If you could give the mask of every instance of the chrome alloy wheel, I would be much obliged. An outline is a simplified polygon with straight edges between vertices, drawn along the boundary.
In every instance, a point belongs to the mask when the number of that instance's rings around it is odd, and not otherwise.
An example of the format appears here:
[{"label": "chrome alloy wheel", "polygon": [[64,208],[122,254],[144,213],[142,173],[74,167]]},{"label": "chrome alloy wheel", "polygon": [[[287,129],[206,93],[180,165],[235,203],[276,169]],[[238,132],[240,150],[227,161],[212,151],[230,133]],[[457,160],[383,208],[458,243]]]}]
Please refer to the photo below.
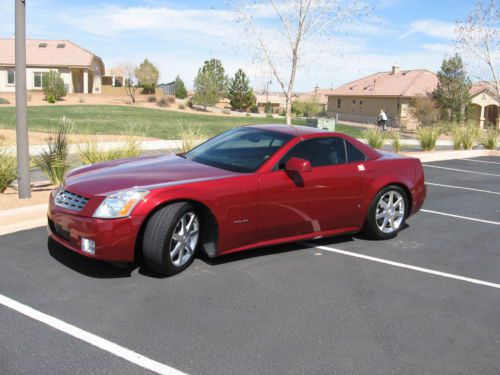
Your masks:
[{"label": "chrome alloy wheel", "polygon": [[377,205],[375,216],[375,220],[380,231],[389,234],[398,230],[404,220],[405,212],[405,204],[403,196],[397,191],[391,190],[382,195]]},{"label": "chrome alloy wheel", "polygon": [[194,212],[188,212],[181,217],[181,218],[175,226],[170,243],[170,258],[174,266],[180,267],[187,263],[194,254],[199,236],[199,220]]}]

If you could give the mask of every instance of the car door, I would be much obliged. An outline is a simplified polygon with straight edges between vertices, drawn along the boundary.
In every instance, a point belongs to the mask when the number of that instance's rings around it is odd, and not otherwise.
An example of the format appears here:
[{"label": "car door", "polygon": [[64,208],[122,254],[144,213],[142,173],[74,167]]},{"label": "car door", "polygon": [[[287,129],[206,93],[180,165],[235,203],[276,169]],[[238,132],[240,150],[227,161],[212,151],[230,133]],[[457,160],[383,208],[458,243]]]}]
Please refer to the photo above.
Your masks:
[{"label": "car door", "polygon": [[[261,173],[259,184],[258,225],[258,235],[259,241],[263,241],[295,236],[341,228],[353,227],[359,225],[360,197],[360,172],[357,163],[347,163],[346,147],[344,139],[339,137],[320,137],[301,141],[290,150],[271,171]],[[284,167],[287,161],[293,157],[301,158],[310,161],[312,168],[311,172],[293,173],[285,171]]]}]

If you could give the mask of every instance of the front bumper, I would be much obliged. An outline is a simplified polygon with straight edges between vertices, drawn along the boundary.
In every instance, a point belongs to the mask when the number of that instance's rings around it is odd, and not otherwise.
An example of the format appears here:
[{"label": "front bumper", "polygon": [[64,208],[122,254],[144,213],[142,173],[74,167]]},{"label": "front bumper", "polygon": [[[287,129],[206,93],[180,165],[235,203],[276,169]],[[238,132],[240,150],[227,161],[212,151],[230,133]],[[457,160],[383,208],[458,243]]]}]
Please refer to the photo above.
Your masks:
[{"label": "front bumper", "polygon": [[[92,258],[101,260],[121,262],[132,262],[134,258],[135,249],[137,237],[145,216],[131,216],[126,218],[114,219],[99,219],[81,216],[59,210],[51,204],[49,205],[48,218],[48,232],[50,237],[67,248],[82,255]],[[95,253],[91,254],[81,251],[81,239],[86,238],[95,241]]]}]

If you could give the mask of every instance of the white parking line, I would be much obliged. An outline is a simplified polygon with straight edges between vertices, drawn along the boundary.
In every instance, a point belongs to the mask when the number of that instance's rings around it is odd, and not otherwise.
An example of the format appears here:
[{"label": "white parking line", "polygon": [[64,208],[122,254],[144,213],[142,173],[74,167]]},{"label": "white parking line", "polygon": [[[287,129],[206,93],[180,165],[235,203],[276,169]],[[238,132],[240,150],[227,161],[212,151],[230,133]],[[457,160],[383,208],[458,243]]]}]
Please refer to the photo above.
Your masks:
[{"label": "white parking line", "polygon": [[500,177],[500,175],[498,174],[494,174],[481,172],[466,170],[459,169],[446,167],[431,165],[425,164],[421,164],[425,167],[431,168],[435,168],[447,170],[456,171],[466,173],[478,174],[483,175],[491,176]]},{"label": "white parking line", "polygon": [[380,258],[369,256],[357,253],[333,248],[326,246],[316,246],[311,243],[306,243],[306,245],[312,247],[326,251],[348,256],[380,263],[411,270],[443,277],[462,281],[474,284],[500,289],[500,284],[485,281],[443,272],[425,268],[397,262],[392,261]]},{"label": "white parking line", "polygon": [[496,225],[500,226],[500,222],[498,222],[469,217],[457,215],[446,213],[430,210],[422,209],[419,211],[423,212],[441,215],[451,217],[467,220]]},{"label": "white parking line", "polygon": [[461,159],[465,161],[475,162],[491,164],[496,164],[500,165],[500,162],[485,161],[481,160],[465,159]]},{"label": "white parking line", "polygon": [[162,375],[185,375],[185,374],[171,367],[148,358],[138,353],[123,347],[105,339],[51,316],[34,309],[1,294],[0,295],[0,304],[5,306],[35,320],[39,321],[58,330],[88,343],[137,365],[143,368]]},{"label": "white parking line", "polygon": [[500,192],[497,192],[479,189],[472,188],[459,186],[449,185],[435,183],[429,182],[425,182],[426,185],[436,186],[449,188],[454,189],[460,189],[473,191],[491,194],[498,195],[500,195]]}]

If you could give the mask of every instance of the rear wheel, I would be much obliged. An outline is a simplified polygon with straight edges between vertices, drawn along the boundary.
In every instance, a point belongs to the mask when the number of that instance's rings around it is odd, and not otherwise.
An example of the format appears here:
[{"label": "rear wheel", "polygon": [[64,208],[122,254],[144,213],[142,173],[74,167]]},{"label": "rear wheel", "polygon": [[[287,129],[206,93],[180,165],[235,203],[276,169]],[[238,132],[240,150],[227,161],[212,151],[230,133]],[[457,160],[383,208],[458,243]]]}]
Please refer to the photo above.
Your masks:
[{"label": "rear wheel", "polygon": [[161,274],[170,276],[181,272],[189,266],[192,262],[199,242],[200,234],[200,223],[198,215],[191,204],[186,202],[177,202],[162,208],[153,215],[147,224],[144,234],[143,247],[143,253],[144,261],[147,267]]},{"label": "rear wheel", "polygon": [[400,187],[396,185],[392,185],[386,187],[379,192],[373,201],[366,220],[364,231],[367,235],[375,239],[386,239],[395,237],[402,228],[405,222],[407,216],[408,204],[408,198],[405,191]]}]

